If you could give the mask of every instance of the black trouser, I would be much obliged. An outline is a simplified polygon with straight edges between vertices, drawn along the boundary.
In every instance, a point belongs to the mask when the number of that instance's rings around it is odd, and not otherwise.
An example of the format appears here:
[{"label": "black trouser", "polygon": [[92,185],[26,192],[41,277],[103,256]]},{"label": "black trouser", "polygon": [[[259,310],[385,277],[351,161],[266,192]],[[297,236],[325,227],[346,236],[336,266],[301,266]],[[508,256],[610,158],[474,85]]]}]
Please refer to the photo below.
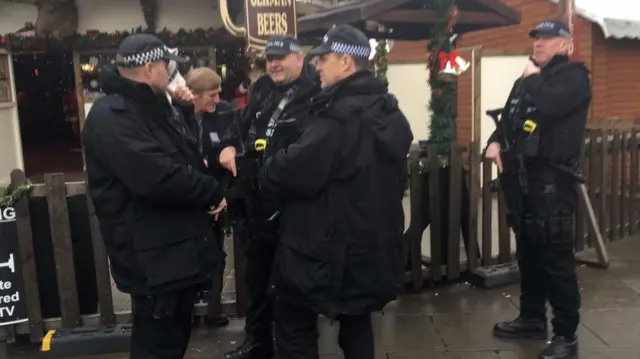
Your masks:
[{"label": "black trouser", "polygon": [[198,290],[196,287],[155,296],[133,296],[133,327],[131,339],[130,359],[182,359],[187,349],[191,333],[192,323],[192,313]]},{"label": "black trouser", "polygon": [[215,230],[220,250],[222,255],[219,267],[213,280],[207,296],[208,308],[208,315],[209,319],[214,319],[223,317],[221,300],[221,297],[224,285],[224,275],[226,263],[226,254],[224,251],[224,244],[228,222],[228,217],[224,218],[220,218],[220,222],[214,224],[214,230]]},{"label": "black trouser", "polygon": [[275,230],[271,233],[263,233],[259,235],[250,236],[246,243],[246,264],[245,281],[247,289],[248,305],[245,321],[245,330],[246,334],[259,341],[272,341],[273,311],[273,298],[268,292],[270,281],[270,277],[276,249]]},{"label": "black trouser", "polygon": [[[318,344],[318,315],[307,309],[292,303],[277,299],[275,307],[275,326],[277,355],[277,359],[319,359]],[[374,344],[372,323],[370,314],[353,316],[342,315],[337,318],[340,325],[338,343],[344,354],[344,359],[374,359]]]},{"label": "black trouser", "polygon": [[548,300],[553,310],[553,326],[555,335],[571,337],[575,334],[579,321],[580,296],[576,272],[576,264],[574,252],[574,216],[576,204],[575,184],[535,179],[530,184],[531,195],[525,200],[526,213],[524,217],[522,230],[517,231],[518,262],[521,274],[521,315],[527,319],[546,319],[546,301]]}]

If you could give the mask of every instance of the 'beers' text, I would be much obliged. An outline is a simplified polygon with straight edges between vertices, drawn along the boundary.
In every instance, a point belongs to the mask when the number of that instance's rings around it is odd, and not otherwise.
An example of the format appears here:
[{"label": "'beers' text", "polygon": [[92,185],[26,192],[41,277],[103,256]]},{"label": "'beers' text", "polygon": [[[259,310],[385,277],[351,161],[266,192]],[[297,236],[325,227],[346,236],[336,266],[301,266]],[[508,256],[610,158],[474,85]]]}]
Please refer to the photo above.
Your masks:
[{"label": "'beers' text", "polygon": [[268,36],[286,34],[288,30],[287,18],[287,14],[283,12],[281,13],[269,12],[271,13],[267,13],[257,14],[258,29],[257,30],[258,36]]},{"label": "'beers' text", "polygon": [[291,20],[288,15],[294,8],[294,0],[249,0],[247,5],[251,8],[249,13],[255,14],[255,19],[256,33],[252,35],[262,38],[267,38],[274,35],[279,35],[286,34],[290,31],[288,21]]}]

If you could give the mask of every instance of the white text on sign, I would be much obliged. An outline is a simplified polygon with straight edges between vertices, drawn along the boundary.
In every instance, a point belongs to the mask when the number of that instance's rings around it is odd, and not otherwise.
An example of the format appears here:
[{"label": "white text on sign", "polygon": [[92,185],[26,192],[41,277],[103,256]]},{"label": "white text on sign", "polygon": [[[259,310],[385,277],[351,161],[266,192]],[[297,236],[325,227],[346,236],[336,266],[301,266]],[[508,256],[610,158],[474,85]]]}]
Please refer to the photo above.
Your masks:
[{"label": "white text on sign", "polygon": [[14,257],[12,252],[9,256],[9,260],[6,262],[0,262],[0,268],[9,268],[13,274],[14,272],[15,274],[15,262]]},{"label": "white text on sign", "polygon": [[9,281],[0,281],[0,318],[9,317],[13,315],[15,310],[15,303],[18,303],[20,300],[20,296],[18,291],[11,293],[12,283]]},{"label": "white text on sign", "polygon": [[0,210],[0,222],[7,221],[12,221],[16,219],[15,209],[12,207],[5,207]]}]

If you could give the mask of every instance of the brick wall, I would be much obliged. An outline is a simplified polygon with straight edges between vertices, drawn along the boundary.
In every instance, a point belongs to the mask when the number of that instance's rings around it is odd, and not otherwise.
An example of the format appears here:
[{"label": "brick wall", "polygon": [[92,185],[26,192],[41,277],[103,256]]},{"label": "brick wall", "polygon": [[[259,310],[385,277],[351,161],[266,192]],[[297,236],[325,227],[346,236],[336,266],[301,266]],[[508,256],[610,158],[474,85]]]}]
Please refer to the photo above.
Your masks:
[{"label": "brick wall", "polygon": [[592,83],[594,94],[592,105],[592,114],[593,118],[608,117],[640,117],[640,111],[640,64],[640,40],[620,39],[605,39],[599,26],[593,24],[593,50],[592,73]]},{"label": "brick wall", "polygon": [[428,56],[427,49],[428,39],[423,41],[395,41],[392,50],[388,53],[387,59],[389,64],[423,63],[426,65]]},{"label": "brick wall", "polygon": [[[594,94],[591,110],[591,118],[618,116],[623,117],[640,117],[640,74],[640,40],[625,40],[605,39],[600,27],[582,18],[578,18],[578,37],[580,58],[592,71],[592,83]],[[462,35],[459,41],[460,48],[482,45],[484,49],[500,51],[522,52],[531,49],[532,43],[527,33],[542,20],[557,17],[557,6],[546,0],[501,0],[506,4],[521,14],[521,24],[512,26],[479,31]],[[457,113],[458,143],[465,145],[471,140],[471,93],[472,71],[466,71],[458,80]],[[389,55],[389,63],[409,63],[426,62],[426,41],[396,41],[394,48]],[[464,59],[470,60],[469,53],[462,52]]]}]

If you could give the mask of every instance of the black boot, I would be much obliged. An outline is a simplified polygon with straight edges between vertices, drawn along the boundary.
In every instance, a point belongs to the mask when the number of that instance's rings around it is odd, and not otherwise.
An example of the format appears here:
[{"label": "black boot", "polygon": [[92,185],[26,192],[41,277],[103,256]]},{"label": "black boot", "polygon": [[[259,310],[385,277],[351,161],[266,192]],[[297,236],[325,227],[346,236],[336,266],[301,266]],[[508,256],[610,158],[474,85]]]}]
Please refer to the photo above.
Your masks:
[{"label": "black boot", "polygon": [[493,335],[498,338],[517,339],[547,339],[547,324],[546,320],[536,319],[525,319],[519,317],[514,320],[496,324],[493,329]]},{"label": "black boot", "polygon": [[274,344],[272,339],[266,340],[258,340],[250,336],[249,335],[240,346],[233,350],[225,353],[225,359],[269,359],[275,356]]},{"label": "black boot", "polygon": [[539,357],[539,359],[576,359],[578,354],[578,347],[577,338],[574,336],[572,337],[554,336],[552,340],[542,352]]}]

